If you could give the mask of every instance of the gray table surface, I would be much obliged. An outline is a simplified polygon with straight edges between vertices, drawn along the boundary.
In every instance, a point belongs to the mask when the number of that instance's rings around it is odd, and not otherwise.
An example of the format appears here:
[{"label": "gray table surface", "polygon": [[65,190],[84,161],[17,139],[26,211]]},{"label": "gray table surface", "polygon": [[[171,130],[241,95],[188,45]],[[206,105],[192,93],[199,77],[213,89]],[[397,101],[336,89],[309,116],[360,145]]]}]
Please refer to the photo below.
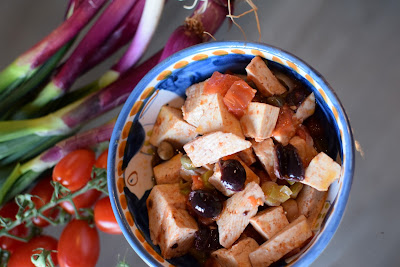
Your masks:
[{"label": "gray table surface", "polygon": [[[338,94],[350,118],[355,137],[360,143],[365,153],[364,159],[358,153],[356,161],[356,172],[346,212],[339,228],[331,242],[312,266],[400,266],[400,254],[397,250],[400,246],[400,212],[396,200],[400,185],[397,169],[399,162],[399,145],[397,140],[400,126],[399,106],[400,90],[399,82],[400,70],[400,1],[392,0],[377,1],[373,0],[334,1],[324,0],[306,0],[302,1],[278,0],[254,0],[255,4],[259,7],[259,14],[262,30],[262,41],[280,47],[297,55],[323,74]],[[4,67],[20,54],[52,30],[61,21],[65,7],[66,0],[0,0],[0,68]],[[125,257],[132,266],[146,266],[130,247],[122,236],[113,236],[101,234],[101,255],[97,266],[115,266],[118,256]],[[186,11],[181,7],[185,3],[191,5],[192,1],[180,2],[176,0],[170,0],[166,6],[157,34],[150,46],[146,56],[150,55],[162,47],[169,35],[191,11]],[[238,20],[246,33],[248,40],[257,41],[258,37],[254,16],[249,15]],[[244,39],[239,30],[226,23],[215,36],[219,40],[233,40]],[[82,84],[100,75],[115,59],[111,59],[77,83]],[[246,2],[242,1],[237,3],[237,13],[248,9]],[[61,228],[46,230],[57,237]]]}]

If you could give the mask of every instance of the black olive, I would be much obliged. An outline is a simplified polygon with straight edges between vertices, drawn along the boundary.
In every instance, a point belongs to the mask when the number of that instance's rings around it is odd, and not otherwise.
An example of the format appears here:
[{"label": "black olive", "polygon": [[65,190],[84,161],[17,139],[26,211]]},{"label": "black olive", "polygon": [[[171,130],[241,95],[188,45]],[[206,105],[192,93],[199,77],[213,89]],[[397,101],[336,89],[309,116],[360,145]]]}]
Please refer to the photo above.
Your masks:
[{"label": "black olive", "polygon": [[275,150],[276,156],[278,160],[278,169],[280,177],[278,178],[295,181],[300,181],[304,179],[304,175],[305,173],[303,164],[297,150],[293,145],[289,144],[287,146],[283,146],[279,143],[275,145]]},{"label": "black olive", "polygon": [[297,87],[287,94],[286,98],[286,102],[287,102],[289,106],[298,106],[303,102],[306,97],[307,93],[305,89],[302,87]]},{"label": "black olive", "polygon": [[244,189],[244,185],[246,180],[246,172],[244,168],[241,163],[237,160],[233,159],[229,159],[224,161],[220,159],[219,163],[221,171],[221,180],[223,185],[228,189],[232,191],[240,191]]},{"label": "black olive", "polygon": [[202,226],[200,223],[199,228],[199,229],[195,234],[195,238],[194,245],[196,250],[208,252],[214,251],[222,247],[219,242],[219,235],[218,230],[217,228],[213,229],[209,228],[210,227]]},{"label": "black olive", "polygon": [[219,198],[217,194],[211,191],[201,190],[195,190],[190,192],[189,197],[189,202],[194,211],[200,216],[208,218],[214,218],[218,216],[221,212],[223,208],[222,198]]}]

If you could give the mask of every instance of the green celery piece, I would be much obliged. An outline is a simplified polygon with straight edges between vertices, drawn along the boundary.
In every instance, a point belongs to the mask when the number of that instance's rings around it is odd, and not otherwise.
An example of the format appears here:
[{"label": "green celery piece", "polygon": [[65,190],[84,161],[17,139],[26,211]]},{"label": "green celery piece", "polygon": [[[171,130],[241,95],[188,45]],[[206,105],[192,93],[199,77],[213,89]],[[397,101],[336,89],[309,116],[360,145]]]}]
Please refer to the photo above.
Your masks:
[{"label": "green celery piece", "polygon": [[5,90],[12,84],[17,81],[21,82],[32,74],[35,70],[31,70],[29,64],[19,65],[18,65],[16,61],[14,61],[2,71],[0,73],[0,93],[1,93]]},{"label": "green celery piece", "polygon": [[72,40],[65,45],[61,48],[32,75],[33,76],[16,88],[5,98],[0,100],[0,114],[5,112],[14,106],[19,104],[19,100],[25,96],[25,95],[33,90],[39,86],[51,73],[72,45],[74,40]]}]

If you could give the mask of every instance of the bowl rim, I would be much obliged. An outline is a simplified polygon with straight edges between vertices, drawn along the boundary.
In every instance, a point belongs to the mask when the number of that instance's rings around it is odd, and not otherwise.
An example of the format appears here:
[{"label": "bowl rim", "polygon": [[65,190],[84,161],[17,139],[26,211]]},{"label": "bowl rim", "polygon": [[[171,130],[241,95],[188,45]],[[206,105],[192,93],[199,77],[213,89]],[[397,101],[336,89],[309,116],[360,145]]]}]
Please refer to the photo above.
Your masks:
[{"label": "bowl rim", "polygon": [[[110,140],[107,173],[108,188],[111,205],[117,221],[120,226],[125,238],[134,250],[148,266],[160,266],[162,265],[149,254],[132,232],[128,223],[124,217],[123,210],[118,200],[117,191],[115,180],[115,165],[116,145],[120,136],[124,124],[132,106],[150,81],[174,62],[181,60],[186,57],[210,50],[250,48],[267,52],[290,61],[294,63],[312,77],[320,86],[338,112],[338,122],[340,121],[343,126],[342,143],[342,150],[345,155],[346,164],[343,173],[343,183],[335,200],[335,206],[326,222],[324,228],[319,234],[312,247],[310,248],[295,261],[294,265],[289,263],[288,266],[296,266],[309,265],[321,254],[335,234],[342,219],[346,208],[352,184],[354,174],[355,156],[355,151],[353,135],[351,129],[349,120],[339,99],[333,89],[321,74],[308,64],[293,54],[275,46],[263,43],[238,41],[224,41],[220,42],[212,42],[199,44],[177,52],[156,65],[153,69],[148,72],[135,87],[126,101],[118,117]],[[332,114],[332,108],[328,109]]]}]

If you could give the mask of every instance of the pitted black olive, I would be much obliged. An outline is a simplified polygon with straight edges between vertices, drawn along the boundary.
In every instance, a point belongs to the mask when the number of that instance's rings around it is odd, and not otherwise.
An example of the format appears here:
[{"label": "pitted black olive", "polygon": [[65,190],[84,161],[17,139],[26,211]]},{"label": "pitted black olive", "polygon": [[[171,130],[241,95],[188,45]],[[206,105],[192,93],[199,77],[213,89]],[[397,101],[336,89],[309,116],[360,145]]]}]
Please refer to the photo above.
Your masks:
[{"label": "pitted black olive", "polygon": [[189,197],[189,202],[194,211],[200,216],[208,218],[214,218],[218,216],[221,212],[223,208],[222,199],[216,194],[211,191],[201,190],[195,190],[190,192]]},{"label": "pitted black olive", "polygon": [[289,180],[296,181],[300,181],[304,179],[305,171],[300,157],[296,149],[293,145],[289,144],[287,146],[283,146],[283,145],[279,143],[275,145],[275,151],[278,163],[279,178]]},{"label": "pitted black olive", "polygon": [[244,189],[244,185],[246,180],[246,172],[244,168],[241,163],[237,160],[233,159],[228,159],[230,160],[220,160],[218,164],[220,165],[221,175],[221,180],[223,185],[228,189],[232,191],[240,191]]}]

